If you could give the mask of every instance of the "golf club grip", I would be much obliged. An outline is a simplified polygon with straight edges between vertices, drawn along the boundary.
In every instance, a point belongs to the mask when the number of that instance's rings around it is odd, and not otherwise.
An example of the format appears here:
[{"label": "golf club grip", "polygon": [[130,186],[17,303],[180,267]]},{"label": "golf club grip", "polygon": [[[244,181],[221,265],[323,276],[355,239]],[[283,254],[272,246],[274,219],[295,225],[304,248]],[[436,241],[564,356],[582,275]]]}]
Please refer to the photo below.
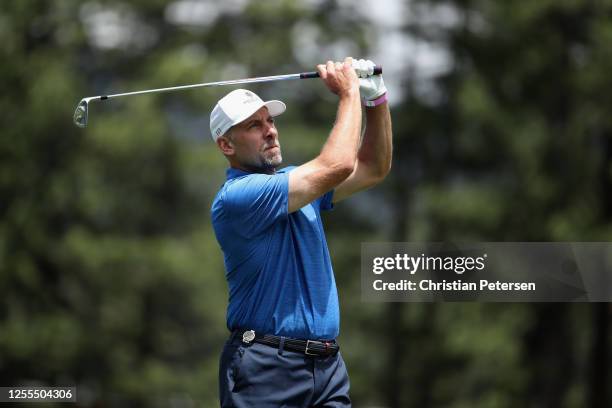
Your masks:
[{"label": "golf club grip", "polygon": [[[319,73],[315,71],[314,72],[310,72],[300,73],[300,79],[318,78],[319,77]],[[381,65],[375,65],[373,75],[381,75],[383,70]]]}]

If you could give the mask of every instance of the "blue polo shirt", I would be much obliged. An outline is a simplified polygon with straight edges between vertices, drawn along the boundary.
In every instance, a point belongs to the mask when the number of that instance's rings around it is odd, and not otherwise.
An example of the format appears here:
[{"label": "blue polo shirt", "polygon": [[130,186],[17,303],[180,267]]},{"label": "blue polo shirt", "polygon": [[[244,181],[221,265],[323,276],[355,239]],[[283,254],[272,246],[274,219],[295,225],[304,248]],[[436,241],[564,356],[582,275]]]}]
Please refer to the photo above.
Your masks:
[{"label": "blue polo shirt", "polygon": [[288,214],[288,178],[293,166],[278,171],[272,175],[246,172],[232,168],[227,169],[227,179],[216,196],[212,205],[212,222],[217,239],[223,251],[229,291],[229,302],[227,312],[227,324],[229,329],[253,329],[256,333],[277,335],[305,339],[333,339],[339,334],[339,311],[337,291],[329,253],[322,224],[320,210],[331,210],[333,190],[293,213]]}]

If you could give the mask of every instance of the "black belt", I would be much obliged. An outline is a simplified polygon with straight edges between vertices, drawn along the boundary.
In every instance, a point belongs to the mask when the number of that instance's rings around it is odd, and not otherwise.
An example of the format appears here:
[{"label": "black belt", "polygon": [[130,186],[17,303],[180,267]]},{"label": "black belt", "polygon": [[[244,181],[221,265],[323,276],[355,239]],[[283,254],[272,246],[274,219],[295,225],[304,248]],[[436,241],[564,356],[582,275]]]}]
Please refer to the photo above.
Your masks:
[{"label": "black belt", "polygon": [[303,340],[264,334],[264,335],[257,334],[252,330],[236,330],[232,335],[240,339],[246,344],[253,342],[266,345],[271,347],[278,348],[283,344],[283,349],[301,353],[312,356],[332,356],[337,354],[339,350],[339,346],[335,340],[327,341]]}]

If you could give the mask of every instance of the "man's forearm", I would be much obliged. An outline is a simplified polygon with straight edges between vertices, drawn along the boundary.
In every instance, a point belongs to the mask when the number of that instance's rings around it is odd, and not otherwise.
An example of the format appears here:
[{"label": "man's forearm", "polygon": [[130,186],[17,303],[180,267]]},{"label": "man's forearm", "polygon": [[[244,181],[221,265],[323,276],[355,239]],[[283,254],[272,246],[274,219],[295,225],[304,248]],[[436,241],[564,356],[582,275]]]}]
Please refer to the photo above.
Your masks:
[{"label": "man's forearm", "polygon": [[384,103],[375,107],[371,107],[365,108],[366,114],[366,125],[364,133],[364,137],[358,153],[359,164],[365,166],[370,174],[375,177],[384,177],[389,171],[391,167],[392,155],[392,129],[390,113],[388,103]]},{"label": "man's forearm", "polygon": [[328,138],[319,156],[320,160],[330,163],[342,162],[352,169],[357,158],[357,153],[359,148],[359,144],[361,124],[361,108],[359,94],[358,92],[352,92],[341,97],[339,101],[336,121]]}]

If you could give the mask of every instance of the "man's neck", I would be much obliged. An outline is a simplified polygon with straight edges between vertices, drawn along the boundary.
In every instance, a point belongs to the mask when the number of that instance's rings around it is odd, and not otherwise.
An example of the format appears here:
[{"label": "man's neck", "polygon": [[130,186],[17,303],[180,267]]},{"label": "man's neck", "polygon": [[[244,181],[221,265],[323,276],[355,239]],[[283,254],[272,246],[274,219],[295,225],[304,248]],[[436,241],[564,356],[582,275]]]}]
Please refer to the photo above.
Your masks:
[{"label": "man's neck", "polygon": [[276,173],[276,168],[272,167],[255,167],[242,165],[234,163],[230,163],[230,167],[249,173],[253,173],[266,174],[272,175]]}]

